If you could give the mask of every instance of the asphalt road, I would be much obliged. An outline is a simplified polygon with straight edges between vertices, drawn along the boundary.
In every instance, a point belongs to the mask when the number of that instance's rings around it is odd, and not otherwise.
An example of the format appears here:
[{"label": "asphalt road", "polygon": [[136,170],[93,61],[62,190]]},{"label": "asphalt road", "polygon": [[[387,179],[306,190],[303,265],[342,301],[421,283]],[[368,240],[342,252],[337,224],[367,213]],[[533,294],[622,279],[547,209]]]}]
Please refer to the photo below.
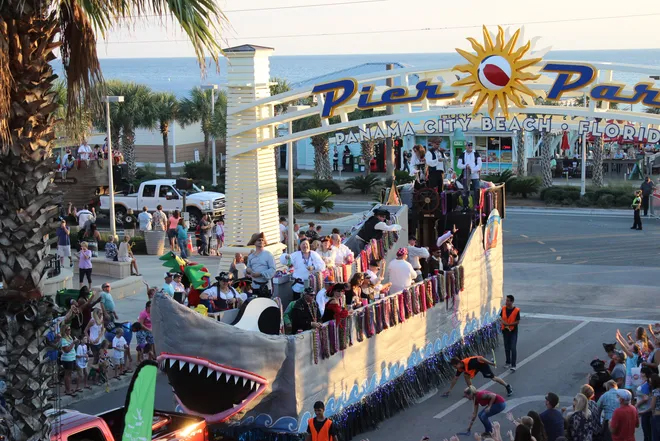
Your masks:
[{"label": "asphalt road", "polygon": [[[522,314],[518,344],[518,370],[513,374],[499,366],[495,372],[513,385],[514,394],[508,401],[508,410],[520,417],[530,410],[542,411],[545,393],[553,391],[561,397],[562,405],[568,405],[591,369],[589,363],[594,357],[603,357],[602,342],[613,342],[617,327],[624,332],[633,330],[636,325],[660,321],[660,308],[657,301],[660,259],[660,221],[645,219],[643,232],[630,230],[632,219],[617,217],[605,217],[509,213],[504,223],[505,275],[505,293],[515,295]],[[461,397],[462,383],[458,383],[450,398],[442,398],[440,391],[433,391],[417,404],[381,424],[378,429],[363,435],[373,441],[395,441],[418,440],[425,435],[441,440],[466,429],[472,409]],[[80,403],[71,407],[90,413],[97,413],[122,405],[125,398],[125,389]],[[160,375],[156,403],[158,408],[173,409],[173,400],[165,377]],[[504,433],[513,427],[502,413],[493,419],[501,423]],[[504,354],[501,346],[496,352],[496,360],[503,365]],[[490,384],[487,388],[497,393],[504,393],[502,386]],[[481,387],[487,382],[479,376],[474,385]],[[473,431],[481,431],[482,427],[477,419]]]}]

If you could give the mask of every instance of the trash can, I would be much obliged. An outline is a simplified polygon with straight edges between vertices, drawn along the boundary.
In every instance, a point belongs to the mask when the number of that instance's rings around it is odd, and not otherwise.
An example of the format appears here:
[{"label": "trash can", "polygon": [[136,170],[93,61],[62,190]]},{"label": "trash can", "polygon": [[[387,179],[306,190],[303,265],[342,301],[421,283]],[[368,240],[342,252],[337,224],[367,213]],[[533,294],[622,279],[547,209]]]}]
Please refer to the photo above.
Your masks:
[{"label": "trash can", "polygon": [[165,231],[159,231],[151,230],[149,231],[145,231],[144,234],[146,249],[147,254],[152,255],[160,255],[164,254],[165,242]]},{"label": "trash can", "polygon": [[115,322],[113,330],[107,330],[105,336],[107,340],[111,343],[115,336],[115,332],[117,328],[123,328],[123,336],[129,346],[132,339],[131,322]]},{"label": "trash can", "polygon": [[55,299],[57,306],[68,309],[70,304],[70,300],[77,300],[79,296],[79,290],[75,289],[63,289],[58,291],[57,291]]}]

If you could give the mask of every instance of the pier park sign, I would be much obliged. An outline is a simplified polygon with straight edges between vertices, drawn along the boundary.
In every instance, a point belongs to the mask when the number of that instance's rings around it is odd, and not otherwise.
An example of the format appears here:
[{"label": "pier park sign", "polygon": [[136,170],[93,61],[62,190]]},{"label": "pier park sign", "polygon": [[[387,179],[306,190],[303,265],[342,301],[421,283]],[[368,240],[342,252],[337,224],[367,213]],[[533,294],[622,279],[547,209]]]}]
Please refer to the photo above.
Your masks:
[{"label": "pier park sign", "polygon": [[[375,84],[364,84],[358,91],[358,81],[352,78],[345,78],[316,85],[312,90],[312,94],[324,96],[320,112],[321,118],[331,118],[341,106],[357,96],[357,109],[373,109],[379,107],[417,103],[422,101],[459,100],[464,103],[474,98],[471,117],[481,114],[490,116],[481,118],[479,130],[488,131],[537,130],[552,130],[550,119],[528,117],[523,120],[509,119],[509,108],[517,108],[517,114],[539,95],[528,86],[529,82],[539,79],[543,72],[555,76],[544,98],[551,101],[558,101],[568,98],[566,94],[587,94],[593,101],[626,104],[640,104],[652,108],[660,108],[660,91],[652,81],[637,83],[628,90],[624,84],[612,82],[599,82],[593,85],[599,74],[598,69],[588,63],[574,62],[548,62],[543,65],[542,58],[524,58],[530,48],[530,42],[518,45],[519,29],[506,41],[501,26],[495,38],[483,27],[484,44],[468,37],[474,52],[468,52],[459,48],[455,49],[468,63],[452,67],[452,72],[458,79],[448,87],[444,84],[425,79],[409,87],[399,86],[387,88],[377,95]],[[467,117],[460,118],[424,121],[423,126],[426,133],[445,133],[453,131],[452,127],[460,127],[466,131],[470,125]],[[592,121],[581,121],[580,132],[590,131],[598,136],[600,129],[608,137],[611,132],[628,138],[633,127],[614,128],[615,124],[607,125]],[[395,125],[385,129],[383,136],[387,137],[389,132],[414,133],[410,123],[406,123],[401,127]],[[655,139],[657,130],[640,128],[635,136]],[[380,137],[382,130],[376,129],[371,139]],[[368,130],[357,132],[364,139]],[[486,111],[479,112],[483,105],[487,107]],[[532,66],[542,66],[532,71]]]}]

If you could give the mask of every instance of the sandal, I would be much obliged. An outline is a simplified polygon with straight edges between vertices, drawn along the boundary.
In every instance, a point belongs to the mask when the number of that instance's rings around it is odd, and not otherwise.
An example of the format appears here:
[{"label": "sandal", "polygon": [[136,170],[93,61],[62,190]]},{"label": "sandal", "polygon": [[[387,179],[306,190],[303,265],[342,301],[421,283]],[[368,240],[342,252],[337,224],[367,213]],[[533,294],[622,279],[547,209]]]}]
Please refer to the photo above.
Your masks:
[{"label": "sandal", "polygon": [[64,394],[72,397],[76,397],[77,396],[75,392],[73,393],[66,393]]}]

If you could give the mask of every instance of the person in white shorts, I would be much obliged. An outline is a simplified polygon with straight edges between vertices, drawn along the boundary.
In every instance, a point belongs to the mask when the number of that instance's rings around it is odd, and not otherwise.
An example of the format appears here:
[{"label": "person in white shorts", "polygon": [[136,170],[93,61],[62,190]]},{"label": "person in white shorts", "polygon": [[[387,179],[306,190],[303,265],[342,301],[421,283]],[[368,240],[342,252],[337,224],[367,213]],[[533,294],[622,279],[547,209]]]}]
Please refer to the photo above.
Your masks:
[{"label": "person in white shorts", "polygon": [[125,351],[127,343],[123,336],[123,331],[121,328],[117,328],[115,332],[115,336],[112,343],[113,351],[112,361],[115,369],[115,376],[121,375],[125,373],[125,369],[124,365],[125,361]]},{"label": "person in white shorts", "polygon": [[87,383],[88,377],[88,360],[91,353],[90,349],[88,345],[88,338],[86,335],[78,346],[76,350],[76,363],[78,374],[78,378],[77,382],[78,390],[82,390],[83,386],[85,388],[92,389]]},{"label": "person in white shorts", "polygon": [[71,254],[70,237],[70,231],[66,224],[66,220],[62,219],[59,227],[57,228],[56,233],[58,239],[57,256],[59,257],[61,266],[65,265],[64,264],[64,258],[68,256],[70,267],[73,267],[73,263]]}]

